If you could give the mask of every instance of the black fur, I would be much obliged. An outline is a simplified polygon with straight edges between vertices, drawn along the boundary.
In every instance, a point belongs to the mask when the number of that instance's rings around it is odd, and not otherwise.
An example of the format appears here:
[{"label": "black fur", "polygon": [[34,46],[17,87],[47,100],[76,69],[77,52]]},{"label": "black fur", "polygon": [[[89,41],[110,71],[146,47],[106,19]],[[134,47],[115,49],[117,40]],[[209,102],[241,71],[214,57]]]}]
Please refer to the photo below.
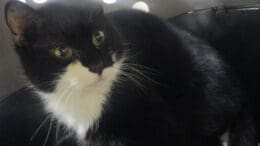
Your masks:
[{"label": "black fur", "polygon": [[[231,77],[229,69],[214,50],[207,43],[176,27],[170,25],[155,16],[142,12],[129,10],[117,11],[104,16],[96,5],[72,6],[51,4],[36,11],[34,16],[38,18],[24,30],[22,41],[16,43],[16,49],[20,57],[29,80],[40,90],[51,92],[55,89],[55,84],[49,85],[56,77],[52,75],[62,73],[65,67],[75,59],[80,59],[83,65],[88,67],[98,64],[102,60],[104,67],[111,66],[111,51],[117,53],[117,57],[121,58],[126,53],[127,63],[130,67],[123,70],[142,79],[139,84],[121,74],[122,81],[114,84],[112,90],[104,107],[104,111],[97,126],[88,132],[86,139],[86,144],[96,146],[102,145],[133,146],[221,146],[220,136],[235,124],[243,105],[243,97],[237,81]],[[37,138],[30,141],[29,137],[33,134],[33,130],[46,116],[39,101],[32,103],[36,98],[32,91],[28,91],[24,94],[16,94],[9,98],[3,103],[0,111],[10,110],[11,112],[2,112],[0,126],[9,126],[2,129],[0,136],[0,144],[8,146],[17,145],[39,145],[45,137],[49,126],[45,124],[38,133]],[[76,56],[72,60],[60,61],[51,55],[49,50],[58,45],[65,45],[79,50],[80,57]],[[106,30],[109,38],[99,53],[91,44],[90,40],[92,32],[100,29]],[[58,145],[76,145],[76,138],[72,134]],[[53,128],[46,145],[55,145],[60,142],[55,138],[55,128]],[[139,74],[131,69],[132,64],[143,73]],[[66,135],[66,131],[61,130],[62,136]],[[14,103],[19,103],[18,107],[13,107]],[[19,2],[10,2],[8,6]],[[15,121],[9,117],[17,117]],[[17,98],[22,98],[21,104]],[[15,139],[15,143],[9,139]]]},{"label": "black fur", "polygon": [[[206,40],[214,47],[227,63],[229,63],[233,71],[233,76],[237,76],[241,83],[246,99],[246,103],[243,108],[243,112],[241,112],[237,123],[239,124],[232,127],[239,127],[234,131],[241,136],[231,136],[234,137],[239,137],[239,141],[243,141],[249,145],[247,141],[256,141],[256,131],[258,136],[258,143],[260,140],[260,130],[259,126],[260,120],[259,115],[259,97],[260,93],[259,86],[260,77],[259,76],[260,70],[259,66],[260,62],[259,51],[260,46],[259,39],[260,31],[259,27],[260,23],[259,19],[260,13],[254,6],[244,9],[246,7],[233,7],[235,8],[220,9],[218,10],[214,9],[207,11],[201,11],[176,17],[170,20],[173,24],[181,27],[197,35]],[[203,17],[203,20],[199,19]],[[241,138],[242,134],[244,138]]]}]

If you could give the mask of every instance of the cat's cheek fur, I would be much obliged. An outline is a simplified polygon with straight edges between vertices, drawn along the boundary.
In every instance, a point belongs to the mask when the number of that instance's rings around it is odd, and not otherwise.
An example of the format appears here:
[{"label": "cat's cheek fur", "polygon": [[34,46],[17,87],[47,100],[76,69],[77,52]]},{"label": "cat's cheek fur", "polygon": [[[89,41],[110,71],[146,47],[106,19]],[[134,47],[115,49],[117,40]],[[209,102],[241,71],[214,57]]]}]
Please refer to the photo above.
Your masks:
[{"label": "cat's cheek fur", "polygon": [[101,115],[103,110],[103,106],[110,91],[112,87],[113,82],[117,80],[117,77],[120,71],[121,62],[116,63],[112,66],[104,69],[100,78],[97,74],[91,72],[78,61],[73,63],[68,66],[65,73],[61,75],[57,83],[55,91],[51,93],[47,93],[39,91],[37,92],[43,100],[45,104],[45,108],[47,112],[52,114],[57,120],[76,132],[79,139],[84,139],[87,131],[90,128],[97,122]]}]

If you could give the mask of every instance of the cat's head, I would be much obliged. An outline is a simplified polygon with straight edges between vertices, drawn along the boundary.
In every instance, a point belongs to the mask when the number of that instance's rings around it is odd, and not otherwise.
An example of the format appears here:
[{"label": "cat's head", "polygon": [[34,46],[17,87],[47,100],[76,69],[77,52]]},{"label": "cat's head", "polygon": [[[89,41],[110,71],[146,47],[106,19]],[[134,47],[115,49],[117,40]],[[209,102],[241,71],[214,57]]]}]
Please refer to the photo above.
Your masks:
[{"label": "cat's head", "polygon": [[111,81],[119,71],[119,64],[122,59],[122,49],[119,36],[118,34],[106,18],[104,14],[101,6],[93,3],[89,3],[81,6],[60,4],[50,4],[36,10],[21,2],[13,1],[6,4],[5,15],[6,21],[13,35],[16,48],[18,54],[24,67],[26,75],[33,85],[40,90],[48,92],[53,91],[61,80],[70,86],[81,84],[82,88],[86,88],[98,84],[107,84],[101,82],[111,82]]}]

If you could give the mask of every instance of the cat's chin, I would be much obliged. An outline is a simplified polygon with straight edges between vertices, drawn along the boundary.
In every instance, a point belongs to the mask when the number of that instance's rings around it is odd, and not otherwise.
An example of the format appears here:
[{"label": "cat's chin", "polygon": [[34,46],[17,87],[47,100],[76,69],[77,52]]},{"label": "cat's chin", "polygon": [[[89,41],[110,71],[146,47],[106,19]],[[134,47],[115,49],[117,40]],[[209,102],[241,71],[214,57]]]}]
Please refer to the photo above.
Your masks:
[{"label": "cat's chin", "polygon": [[94,82],[88,84],[87,87],[87,88],[90,87],[90,88],[95,87],[101,84],[103,83],[101,82],[105,82],[105,78],[102,76],[98,76],[95,80]]}]

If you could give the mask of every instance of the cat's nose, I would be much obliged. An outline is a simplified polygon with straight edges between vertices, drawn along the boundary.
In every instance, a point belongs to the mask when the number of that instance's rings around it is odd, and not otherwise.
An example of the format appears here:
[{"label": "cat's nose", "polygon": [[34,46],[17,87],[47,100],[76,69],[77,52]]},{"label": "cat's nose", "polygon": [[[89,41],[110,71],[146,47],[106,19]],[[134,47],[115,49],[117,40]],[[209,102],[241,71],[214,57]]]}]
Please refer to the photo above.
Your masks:
[{"label": "cat's nose", "polygon": [[89,71],[94,72],[92,73],[96,73],[100,75],[102,74],[104,67],[103,63],[99,63],[94,65],[89,66]]},{"label": "cat's nose", "polygon": [[113,64],[112,58],[106,57],[108,58],[104,58],[90,61],[84,61],[83,59],[82,64],[88,68],[90,72],[94,73],[98,73],[96,74],[101,75],[103,71],[106,67],[112,66]]}]

